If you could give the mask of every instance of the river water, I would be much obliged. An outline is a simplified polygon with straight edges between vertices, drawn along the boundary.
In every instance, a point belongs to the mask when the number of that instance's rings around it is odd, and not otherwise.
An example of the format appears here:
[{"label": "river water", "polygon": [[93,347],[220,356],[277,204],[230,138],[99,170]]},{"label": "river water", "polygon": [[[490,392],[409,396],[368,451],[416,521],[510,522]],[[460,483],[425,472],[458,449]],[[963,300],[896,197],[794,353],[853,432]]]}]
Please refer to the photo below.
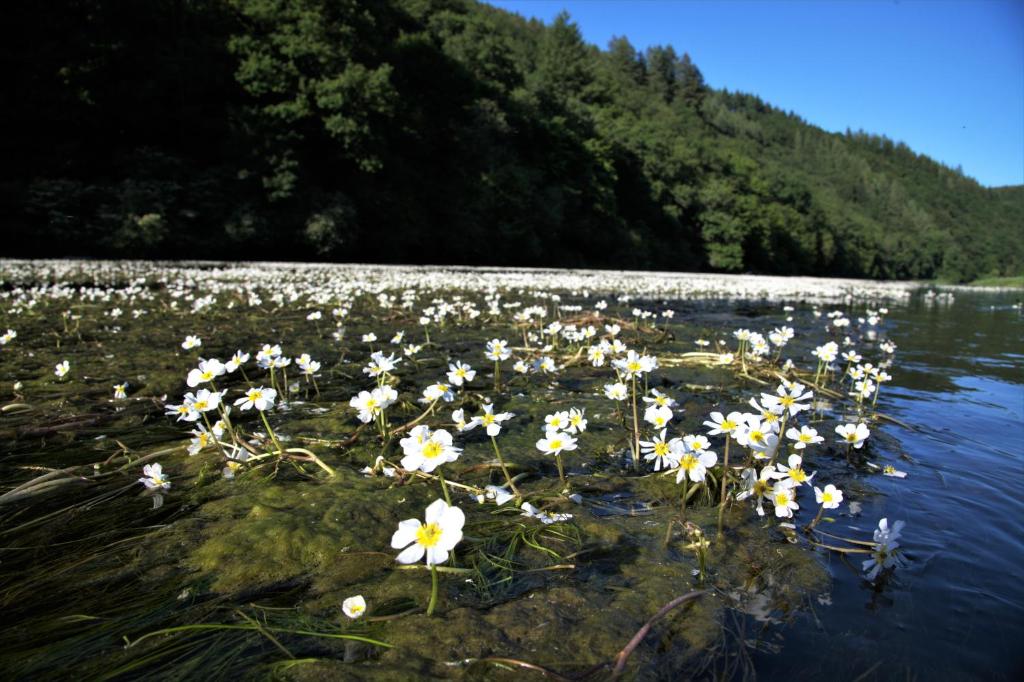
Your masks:
[{"label": "river water", "polygon": [[[361,372],[371,349],[357,340],[369,332],[423,342],[419,312],[435,297],[477,300],[488,285],[554,311],[548,290],[589,311],[605,295],[612,313],[628,319],[632,306],[676,315],[661,327],[623,336],[665,360],[652,380],[681,401],[675,430],[697,434],[711,410],[745,409],[747,398],[775,386],[740,376],[737,367],[683,365],[697,338],[727,339],[741,326],[766,332],[788,322],[797,332],[785,355],[813,373],[812,348],[827,338],[822,313],[838,308],[854,319],[887,304],[882,333],[899,347],[876,409],[892,419],[873,422],[865,460],[906,472],[906,478],[888,477],[862,463],[850,467],[832,432],[850,406],[839,404],[814,419],[827,441],[808,457],[819,483],[837,482],[848,499],[820,528],[840,538],[869,539],[880,518],[904,521],[904,565],[874,584],[864,579],[860,554],[847,555],[785,540],[771,511],[760,520],[746,503],[732,506],[726,543],[715,538],[707,597],[661,622],[632,657],[628,673],[637,679],[756,677],[769,680],[1018,680],[1024,673],[1024,500],[1024,323],[1018,293],[957,290],[954,298],[909,292],[905,285],[733,277],[706,283],[698,276],[639,273],[369,271],[363,266],[262,266],[247,270],[182,264],[171,270],[140,264],[5,264],[0,324],[19,333],[1,352],[0,492],[9,496],[38,475],[69,474],[63,485],[0,506],[0,605],[11,625],[0,631],[0,677],[43,680],[74,670],[84,678],[213,679],[291,671],[320,679],[525,678],[524,670],[460,667],[471,658],[506,655],[576,675],[615,655],[657,608],[694,586],[693,557],[680,534],[663,544],[680,496],[671,479],[623,466],[626,434],[602,390],[612,371],[579,363],[560,374],[516,378],[508,367],[505,391],[492,391],[480,350],[497,333],[519,342],[509,312],[481,324],[471,315],[433,328],[433,341],[417,362],[405,361],[398,385],[411,400],[397,415],[410,420],[421,408],[411,402],[457,358],[470,359],[481,375],[455,402],[473,412],[491,394],[516,415],[501,434],[501,445],[527,473],[530,498],[575,516],[562,530],[545,535],[538,521],[522,522],[517,511],[457,496],[475,525],[458,551],[456,570],[478,569],[471,580],[445,579],[439,617],[421,614],[426,575],[396,570],[388,542],[397,521],[418,514],[437,494],[435,486],[362,474],[383,447],[360,429],[348,400],[369,385]],[[293,356],[306,350],[325,362],[319,386],[297,383],[292,401],[270,414],[276,431],[326,457],[339,476],[273,467],[226,479],[214,448],[187,457],[188,428],[164,415],[164,404],[176,402],[200,352],[180,350],[181,339],[195,332],[204,338],[202,353],[227,359],[235,349],[280,341]],[[560,494],[554,466],[533,447],[552,405],[582,407],[593,422],[566,468],[582,504]],[[464,451],[452,479],[475,485],[500,481],[490,466],[491,445],[479,431],[457,436]],[[157,451],[174,484],[158,509],[140,488],[138,458]],[[495,557],[514,541],[549,544],[559,555],[509,551],[515,569],[479,567],[480,557]],[[250,627],[254,617],[279,629],[289,653],[310,666],[276,668],[284,654]],[[417,306],[403,312],[378,305],[377,292],[423,286]],[[344,342],[334,341],[327,310],[357,296]],[[386,652],[311,638],[337,636],[338,629],[392,643]],[[342,598],[364,593],[371,617],[351,624],[338,613]],[[690,518],[710,532],[717,518],[711,501],[695,499]],[[817,507],[805,489],[796,522],[806,525]],[[251,436],[263,428],[252,414],[236,414]],[[231,628],[149,636],[198,624]],[[112,400],[112,385],[128,380],[129,400]],[[69,358],[70,377],[58,381],[52,368]],[[808,298],[827,286],[835,288],[830,302]],[[241,396],[244,381],[230,376],[231,399]],[[742,594],[755,577],[764,600]]]},{"label": "river water", "polygon": [[907,478],[869,477],[878,494],[864,500],[860,517],[841,517],[835,526],[863,536],[880,516],[907,521],[903,542],[909,562],[878,590],[836,557],[824,557],[833,579],[830,605],[814,604],[814,613],[803,613],[785,635],[781,653],[757,656],[757,669],[764,679],[890,679],[1020,679],[1024,669],[1024,583],[1020,578],[1024,559],[1024,323],[1019,307],[1020,293],[987,294],[958,292],[953,303],[935,302],[917,294],[908,305],[889,310],[889,335],[899,346],[895,378],[879,402],[879,409],[914,427],[912,431],[892,424],[880,427],[898,443],[887,456]]}]

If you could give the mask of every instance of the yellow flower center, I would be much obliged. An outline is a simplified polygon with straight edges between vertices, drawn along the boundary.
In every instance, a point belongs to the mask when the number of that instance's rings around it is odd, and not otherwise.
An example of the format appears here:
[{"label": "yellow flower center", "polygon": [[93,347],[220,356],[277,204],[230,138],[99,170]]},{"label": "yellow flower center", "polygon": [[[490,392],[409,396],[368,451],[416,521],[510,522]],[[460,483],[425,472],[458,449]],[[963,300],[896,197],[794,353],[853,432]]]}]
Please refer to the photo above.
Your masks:
[{"label": "yellow flower center", "polygon": [[810,434],[805,433],[801,433],[798,438],[799,441],[804,443],[808,443],[810,442],[812,438]]},{"label": "yellow flower center", "polygon": [[262,398],[262,392],[257,390],[251,390],[247,395],[248,400],[254,402]]},{"label": "yellow flower center", "polygon": [[495,422],[495,415],[486,413],[482,416],[481,420],[484,425],[489,425]]},{"label": "yellow flower center", "polygon": [[787,506],[789,502],[789,498],[787,494],[783,492],[775,494],[775,502],[776,506]]},{"label": "yellow flower center", "polygon": [[635,373],[640,371],[642,367],[640,363],[636,361],[632,361],[627,364],[627,369],[631,372]]},{"label": "yellow flower center", "polygon": [[806,473],[800,468],[794,468],[789,470],[789,477],[793,480],[799,483],[806,481],[807,479]]},{"label": "yellow flower center", "polygon": [[563,446],[563,441],[560,439],[553,439],[549,441],[549,448],[553,450],[561,449]]},{"label": "yellow flower center", "polygon": [[441,455],[443,451],[443,447],[439,442],[431,441],[424,446],[422,453],[425,458],[432,459]]},{"label": "yellow flower center", "polygon": [[680,462],[680,466],[687,471],[691,471],[698,466],[699,462],[694,456],[690,454],[686,454]]},{"label": "yellow flower center", "polygon": [[720,425],[720,429],[725,432],[729,432],[734,430],[737,428],[737,424],[731,420],[727,419],[722,421]]},{"label": "yellow flower center", "polygon": [[426,548],[434,547],[440,540],[442,533],[441,527],[436,523],[432,523],[420,526],[416,532],[416,539],[417,543]]},{"label": "yellow flower center", "polygon": [[831,503],[834,501],[834,497],[832,493],[828,491],[824,491],[822,494],[822,503]]},{"label": "yellow flower center", "polygon": [[658,456],[665,456],[669,454],[669,447],[668,443],[664,442],[656,442],[654,446],[654,454]]}]

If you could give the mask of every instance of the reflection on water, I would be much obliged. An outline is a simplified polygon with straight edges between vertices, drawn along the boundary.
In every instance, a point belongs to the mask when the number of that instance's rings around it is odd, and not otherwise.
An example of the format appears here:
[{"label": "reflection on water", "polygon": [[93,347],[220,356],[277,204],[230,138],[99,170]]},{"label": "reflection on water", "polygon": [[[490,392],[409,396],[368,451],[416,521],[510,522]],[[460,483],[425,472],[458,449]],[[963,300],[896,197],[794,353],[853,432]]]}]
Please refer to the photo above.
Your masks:
[{"label": "reflection on water", "polygon": [[1024,559],[1024,365],[1024,321],[1012,295],[959,294],[952,306],[928,305],[918,297],[910,306],[890,310],[890,335],[900,347],[893,388],[883,395],[878,409],[918,428],[909,430],[892,425],[879,427],[898,440],[905,480],[872,475],[869,482],[880,494],[864,500],[859,518],[841,517],[837,526],[866,532],[878,517],[905,519],[908,566],[878,592],[835,556],[823,557],[834,580],[830,605],[819,605],[788,630],[782,656],[759,656],[756,663],[763,678],[809,679],[827,675],[845,679],[1017,679],[1024,670],[1024,584],[1019,578]]}]

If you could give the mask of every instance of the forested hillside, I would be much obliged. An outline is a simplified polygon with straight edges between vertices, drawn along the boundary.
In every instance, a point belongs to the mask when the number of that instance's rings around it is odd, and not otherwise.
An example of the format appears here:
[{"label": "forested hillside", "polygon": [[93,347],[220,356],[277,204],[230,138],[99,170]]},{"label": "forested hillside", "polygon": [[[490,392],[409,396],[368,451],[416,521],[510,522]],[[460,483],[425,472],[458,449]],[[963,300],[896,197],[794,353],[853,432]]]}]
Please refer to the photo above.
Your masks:
[{"label": "forested hillside", "polygon": [[0,211],[10,255],[56,255],[282,259],[615,267],[963,280],[1024,272],[1024,191],[1019,187],[992,190],[887,138],[862,133],[830,134],[753,96],[709,88],[682,45],[638,51],[623,37],[602,48],[586,44],[568,16],[546,25],[468,0],[148,0],[65,0],[46,3],[10,2],[0,29],[4,103],[0,110]]}]

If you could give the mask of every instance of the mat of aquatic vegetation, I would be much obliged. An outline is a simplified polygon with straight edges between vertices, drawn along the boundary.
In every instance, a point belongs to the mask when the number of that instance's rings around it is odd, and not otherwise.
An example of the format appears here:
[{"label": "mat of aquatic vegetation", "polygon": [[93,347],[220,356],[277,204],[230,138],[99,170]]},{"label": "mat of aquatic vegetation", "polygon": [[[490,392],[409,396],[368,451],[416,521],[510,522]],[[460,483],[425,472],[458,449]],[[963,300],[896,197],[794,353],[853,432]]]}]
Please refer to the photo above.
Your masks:
[{"label": "mat of aquatic vegetation", "polygon": [[[796,518],[759,517],[750,501],[733,500],[748,453],[734,443],[728,503],[718,532],[721,454],[703,485],[692,484],[683,526],[677,477],[634,465],[631,403],[606,398],[604,386],[617,382],[611,354],[603,367],[587,361],[591,345],[611,339],[658,359],[658,367],[640,377],[639,394],[674,398],[669,435],[702,434],[711,411],[749,410],[749,397],[775,392],[784,359],[793,357],[806,382],[815,377],[811,348],[853,331],[834,327],[828,336],[816,306],[729,302],[636,298],[615,289],[436,286],[323,275],[304,281],[302,273],[87,265],[35,272],[27,265],[4,287],[0,326],[16,331],[2,346],[0,441],[0,602],[4,615],[0,667],[14,678],[222,678],[230,676],[337,679],[608,677],[617,673],[644,679],[751,675],[750,651],[768,648],[791,614],[808,610],[828,587],[824,544],[798,532],[818,511],[809,485]],[[229,359],[240,348],[254,356],[237,371],[216,378],[227,405],[272,378],[254,360],[264,344],[280,344],[284,357],[308,354],[321,365],[307,377],[294,364],[272,380],[282,394],[264,414],[287,455],[230,463],[215,442],[190,455],[190,430],[204,422],[177,421],[164,406],[181,404],[188,372],[203,358]],[[417,517],[442,493],[437,477],[394,469],[403,456],[399,442],[413,421],[452,432],[462,454],[443,468],[453,503],[467,515],[462,540],[440,568],[438,607],[426,616],[432,575],[423,564],[397,564],[390,540],[400,521]],[[819,396],[804,423],[816,425],[826,440],[804,451],[817,479],[843,488],[848,501],[873,494],[854,473],[870,464],[835,441],[835,424],[871,420],[842,390]],[[402,359],[383,381],[397,392],[381,437],[376,423],[362,424],[349,400],[379,383],[363,371],[374,351]],[[479,494],[507,482],[484,428],[459,432],[451,412],[478,415],[486,403],[513,414],[495,440],[523,497],[499,505]],[[561,483],[554,458],[538,449],[547,415],[572,408],[583,411],[588,421],[575,450],[562,452],[567,482]],[[737,349],[733,331],[755,319],[760,330],[793,324],[796,338],[765,355],[723,357]],[[232,409],[233,430],[252,453],[275,451],[258,411]],[[508,339],[512,357],[502,362],[499,387],[484,348],[494,338]],[[461,387],[445,377],[456,360],[473,366],[477,376]],[[144,465],[159,463],[170,488],[141,483]],[[448,383],[453,400],[420,401],[424,387]],[[341,611],[345,598],[362,595],[367,611],[353,620]],[[685,594],[691,598],[642,630],[662,607]],[[875,350],[882,324],[874,322],[861,351]],[[559,519],[525,515],[516,503],[525,501]],[[899,446],[879,436],[871,447],[895,453]],[[650,440],[658,430],[640,420],[641,439]],[[200,337],[202,345],[185,350],[187,335]],[[851,317],[865,314],[859,302],[847,308]]]}]

